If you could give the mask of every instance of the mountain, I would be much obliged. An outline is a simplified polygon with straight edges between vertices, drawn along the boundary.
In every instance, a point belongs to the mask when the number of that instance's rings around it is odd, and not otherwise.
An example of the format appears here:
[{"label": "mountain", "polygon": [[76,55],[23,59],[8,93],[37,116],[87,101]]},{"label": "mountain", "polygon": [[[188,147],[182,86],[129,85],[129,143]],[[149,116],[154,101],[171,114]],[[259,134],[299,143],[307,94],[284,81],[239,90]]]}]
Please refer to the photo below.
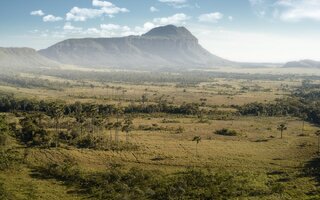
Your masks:
[{"label": "mountain", "polygon": [[39,53],[48,58],[62,63],[88,67],[97,67],[101,68],[108,67],[134,69],[141,68],[148,69],[171,68],[177,68],[181,69],[190,68],[202,68],[228,66],[234,65],[233,62],[223,59],[210,53],[199,45],[198,39],[194,36],[184,27],[178,27],[171,25],[155,28],[140,36],[133,36],[113,38],[96,38],[70,39],[60,42],[46,49],[40,50]]},{"label": "mountain", "polygon": [[42,68],[46,68],[57,67],[60,65],[56,62],[51,60],[39,54],[36,50],[29,48],[1,48],[0,46],[0,69],[21,69]]},{"label": "mountain", "polygon": [[319,61],[309,60],[301,60],[299,61],[295,61],[286,63],[283,67],[288,68],[320,68],[320,63]]}]

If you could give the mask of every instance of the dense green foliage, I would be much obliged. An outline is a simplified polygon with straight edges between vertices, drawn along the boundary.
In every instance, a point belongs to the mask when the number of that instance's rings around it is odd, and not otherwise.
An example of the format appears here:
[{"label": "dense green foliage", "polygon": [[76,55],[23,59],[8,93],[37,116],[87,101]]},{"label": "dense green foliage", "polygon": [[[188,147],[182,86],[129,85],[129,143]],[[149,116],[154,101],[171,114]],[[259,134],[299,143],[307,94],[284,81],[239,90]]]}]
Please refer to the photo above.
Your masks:
[{"label": "dense green foliage", "polygon": [[290,98],[279,99],[275,102],[267,103],[252,103],[242,106],[236,107],[239,109],[239,113],[243,115],[266,116],[287,116],[289,115],[302,118],[302,119],[316,124],[320,124],[320,93],[319,88],[317,84],[313,85],[314,84],[302,84],[304,85],[293,92]]},{"label": "dense green foliage", "polygon": [[229,136],[236,136],[240,134],[238,133],[234,130],[230,130],[226,128],[222,128],[224,129],[216,130],[214,133],[218,135]]},{"label": "dense green foliage", "polygon": [[78,186],[79,190],[84,190],[95,199],[157,199],[161,200],[174,199],[228,199],[263,195],[270,194],[282,193],[283,191],[271,183],[266,180],[259,186],[255,184],[257,177],[253,175],[240,173],[233,174],[222,171],[215,172],[195,169],[190,169],[169,175],[166,175],[159,171],[148,171],[137,168],[132,168],[129,170],[123,170],[116,165],[112,167],[104,172],[96,173],[82,173],[76,165],[71,160],[67,160],[62,164],[50,164],[37,169],[41,174],[62,180],[69,184]]}]

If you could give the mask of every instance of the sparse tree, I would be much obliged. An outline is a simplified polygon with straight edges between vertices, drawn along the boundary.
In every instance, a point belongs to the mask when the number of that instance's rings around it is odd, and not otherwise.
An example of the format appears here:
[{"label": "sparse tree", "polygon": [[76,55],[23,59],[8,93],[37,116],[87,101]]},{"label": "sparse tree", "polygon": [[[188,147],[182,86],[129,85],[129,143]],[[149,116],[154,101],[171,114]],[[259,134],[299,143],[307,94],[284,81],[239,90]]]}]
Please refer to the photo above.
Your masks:
[{"label": "sparse tree", "polygon": [[114,126],[115,125],[111,122],[110,122],[109,118],[107,119],[106,120],[105,128],[110,131],[109,138],[110,141],[112,141],[112,129]]},{"label": "sparse tree", "polygon": [[118,143],[119,141],[119,130],[122,125],[122,122],[120,121],[118,121],[114,123],[113,126],[114,128],[115,126],[115,142]]},{"label": "sparse tree", "polygon": [[280,123],[282,124],[278,125],[277,130],[279,130],[281,134],[281,140],[283,137],[283,133],[286,129],[287,131],[287,127],[285,123]]},{"label": "sparse tree", "polygon": [[318,136],[318,149],[317,153],[320,154],[320,130],[318,130],[314,133]]},{"label": "sparse tree", "polygon": [[132,130],[133,128],[133,124],[132,119],[129,115],[129,117],[126,117],[124,121],[123,128],[122,126],[122,131],[126,133],[126,141],[128,144],[129,140],[129,134]]},{"label": "sparse tree", "polygon": [[82,104],[80,102],[76,102],[75,105],[75,114],[74,112],[76,121],[78,123],[80,130],[80,135],[82,138],[83,132],[83,125],[85,121],[85,117],[84,116]]},{"label": "sparse tree", "polygon": [[199,136],[195,136],[192,141],[195,141],[196,143],[196,156],[198,156],[198,145],[200,142],[201,141],[201,137]]},{"label": "sparse tree", "polygon": [[145,104],[148,100],[147,94],[143,94],[141,98],[141,102],[144,106]]},{"label": "sparse tree", "polygon": [[305,121],[306,121],[308,116],[306,115],[308,114],[304,113],[301,115],[302,121],[302,134],[304,134],[305,125]]},{"label": "sparse tree", "polygon": [[56,103],[52,103],[49,107],[48,111],[47,111],[49,116],[54,119],[55,123],[56,134],[57,132],[57,135],[60,129],[60,119],[63,117],[64,113],[64,106],[62,104]]}]

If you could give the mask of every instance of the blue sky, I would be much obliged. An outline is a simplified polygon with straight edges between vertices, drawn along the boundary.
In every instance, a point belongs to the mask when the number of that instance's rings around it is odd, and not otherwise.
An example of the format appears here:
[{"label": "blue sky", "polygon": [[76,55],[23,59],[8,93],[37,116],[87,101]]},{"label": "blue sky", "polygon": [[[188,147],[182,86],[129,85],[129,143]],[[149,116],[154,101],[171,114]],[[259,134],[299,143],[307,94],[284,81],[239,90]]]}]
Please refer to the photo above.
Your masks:
[{"label": "blue sky", "polygon": [[110,0],[106,1],[102,0],[1,0],[0,5],[0,46],[9,47],[31,47],[37,49],[45,48],[59,41],[69,38],[96,37],[115,37],[131,35],[139,35],[155,27],[173,23],[178,26],[186,26],[199,40],[200,44],[213,53],[225,58],[237,61],[266,62],[284,62],[289,60],[310,59],[320,60],[320,0]]}]

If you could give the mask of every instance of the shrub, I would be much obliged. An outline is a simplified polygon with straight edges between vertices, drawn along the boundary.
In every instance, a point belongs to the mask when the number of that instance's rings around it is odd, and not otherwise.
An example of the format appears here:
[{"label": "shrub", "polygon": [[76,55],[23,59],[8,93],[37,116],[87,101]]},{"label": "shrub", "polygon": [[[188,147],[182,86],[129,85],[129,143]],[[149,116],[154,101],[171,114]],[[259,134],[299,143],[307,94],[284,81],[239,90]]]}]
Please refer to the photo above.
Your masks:
[{"label": "shrub", "polygon": [[[171,174],[167,175],[159,171],[152,171],[139,168],[132,168],[129,170],[124,170],[118,167],[112,167],[104,172],[88,173],[82,174],[74,163],[64,162],[65,163],[46,166],[41,172],[75,185],[83,192],[85,192],[95,199],[160,199],[158,200],[170,199],[174,200],[183,199],[250,199],[250,197],[260,197],[267,194],[282,193],[283,191],[281,186],[272,184],[265,179],[261,179],[253,174],[238,173],[230,173],[223,171],[214,172],[207,170],[189,169]],[[259,179],[259,185],[256,184]]]},{"label": "shrub", "polygon": [[99,150],[127,151],[133,150],[137,150],[138,148],[138,146],[134,144],[126,142],[127,143],[121,142],[117,142],[111,141],[107,139],[103,136],[95,136],[88,134],[80,138],[76,139],[75,145],[79,148],[85,148]]},{"label": "shrub", "polygon": [[216,130],[214,133],[218,135],[229,136],[236,136],[240,134],[238,133],[234,130],[230,130],[226,128],[222,128],[224,129]]},{"label": "shrub", "polygon": [[5,189],[4,185],[1,181],[0,183],[0,199],[3,200],[12,200],[17,198],[15,197]]},{"label": "shrub", "polygon": [[18,166],[21,162],[22,160],[18,152],[13,151],[9,149],[8,150],[0,149],[0,170],[6,170],[11,169]]}]

